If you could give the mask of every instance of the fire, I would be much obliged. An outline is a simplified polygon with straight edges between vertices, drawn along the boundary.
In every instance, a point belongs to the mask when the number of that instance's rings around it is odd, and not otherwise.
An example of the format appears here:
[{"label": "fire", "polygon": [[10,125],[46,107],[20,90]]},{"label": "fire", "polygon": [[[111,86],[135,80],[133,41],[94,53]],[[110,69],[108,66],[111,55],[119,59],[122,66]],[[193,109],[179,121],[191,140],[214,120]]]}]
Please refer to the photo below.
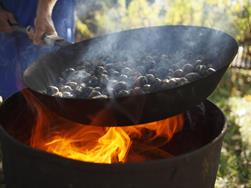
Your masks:
[{"label": "fire", "polygon": [[134,126],[122,127],[104,127],[84,125],[69,121],[59,117],[56,117],[46,109],[35,103],[34,102],[37,113],[37,118],[36,123],[33,129],[30,143],[32,147],[62,156],[68,158],[87,162],[112,164],[113,163],[120,163],[144,161],[152,157],[165,158],[171,156],[168,152],[161,148],[169,142],[173,138],[174,134],[182,130],[184,122],[184,118],[183,115],[179,115],[159,121]]}]

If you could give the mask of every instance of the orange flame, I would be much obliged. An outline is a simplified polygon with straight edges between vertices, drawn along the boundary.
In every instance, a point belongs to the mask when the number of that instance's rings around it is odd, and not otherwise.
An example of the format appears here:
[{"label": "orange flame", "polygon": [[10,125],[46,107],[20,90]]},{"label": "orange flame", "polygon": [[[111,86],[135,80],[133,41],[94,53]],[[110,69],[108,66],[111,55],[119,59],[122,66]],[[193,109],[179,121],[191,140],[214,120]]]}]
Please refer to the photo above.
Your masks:
[{"label": "orange flame", "polygon": [[184,122],[184,118],[183,115],[179,115],[159,121],[134,126],[122,127],[111,127],[87,126],[73,122],[57,117],[37,104],[33,103],[37,111],[37,120],[32,132],[31,141],[31,146],[35,148],[59,155],[64,157],[87,162],[102,163],[123,163],[128,162],[143,161],[147,159],[146,155],[150,153],[150,155],[157,155],[163,157],[167,157],[171,154],[161,149],[161,148],[173,138],[174,134],[182,130]]}]

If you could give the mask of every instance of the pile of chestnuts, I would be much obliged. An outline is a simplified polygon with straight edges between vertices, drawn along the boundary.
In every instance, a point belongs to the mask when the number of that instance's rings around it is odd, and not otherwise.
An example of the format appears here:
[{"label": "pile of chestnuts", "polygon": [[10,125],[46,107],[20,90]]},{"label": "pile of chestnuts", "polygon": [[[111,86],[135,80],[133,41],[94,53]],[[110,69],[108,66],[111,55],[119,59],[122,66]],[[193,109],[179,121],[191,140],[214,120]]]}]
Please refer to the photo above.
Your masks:
[{"label": "pile of chestnuts", "polygon": [[163,54],[159,54],[157,55],[148,55],[132,59],[133,58],[105,56],[90,60],[84,60],[73,67],[69,67],[62,72],[61,75],[54,84],[47,87],[45,93],[52,96],[68,98],[104,99],[107,98],[122,97],[132,95],[137,95],[175,88],[197,80],[213,73],[217,70],[212,65],[199,58],[192,61],[188,60],[182,63],[175,63],[170,56]]}]

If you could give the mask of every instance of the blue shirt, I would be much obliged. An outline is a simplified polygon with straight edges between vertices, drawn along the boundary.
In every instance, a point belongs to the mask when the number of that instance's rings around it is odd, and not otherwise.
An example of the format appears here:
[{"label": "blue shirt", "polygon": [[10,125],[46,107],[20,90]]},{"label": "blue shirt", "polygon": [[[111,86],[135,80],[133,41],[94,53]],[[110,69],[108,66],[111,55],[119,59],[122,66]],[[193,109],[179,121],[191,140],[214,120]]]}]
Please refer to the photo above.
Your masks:
[{"label": "blue shirt", "polygon": [[1,0],[0,2],[1,2],[4,8],[12,13],[15,17],[18,23],[23,26],[28,26],[29,24],[33,24],[35,16],[36,16],[36,9],[38,1],[36,0]]},{"label": "blue shirt", "polygon": [[[58,0],[54,9],[52,17],[57,31],[62,38],[63,36],[66,40],[73,41],[74,39],[72,32],[74,31],[69,31],[74,29],[74,8],[75,4],[74,0]],[[20,25],[25,26],[25,27],[29,25],[33,26],[37,8],[38,0],[0,0],[0,1],[4,8],[12,13],[15,17],[17,21]],[[68,27],[68,32],[67,30]]]},{"label": "blue shirt", "polygon": [[[40,56],[52,50],[52,49],[45,46],[43,47],[34,46],[25,34],[15,32],[10,34],[4,33],[0,33],[0,96],[7,97],[11,95],[22,88],[21,84],[21,77],[24,70],[35,60]],[[54,24],[59,36],[64,38],[69,41],[74,42],[74,10],[75,4],[74,0],[58,0],[54,8],[52,17],[54,22]],[[29,25],[33,26],[37,8],[38,0],[0,0],[0,2],[6,10],[10,12],[14,15],[16,19],[19,24],[25,27]]]}]

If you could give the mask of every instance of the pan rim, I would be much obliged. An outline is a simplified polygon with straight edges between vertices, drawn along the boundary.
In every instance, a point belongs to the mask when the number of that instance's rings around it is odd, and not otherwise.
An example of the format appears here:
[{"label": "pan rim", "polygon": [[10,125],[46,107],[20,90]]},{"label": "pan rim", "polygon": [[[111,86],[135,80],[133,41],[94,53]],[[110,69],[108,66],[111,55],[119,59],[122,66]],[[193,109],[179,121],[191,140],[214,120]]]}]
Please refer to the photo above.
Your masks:
[{"label": "pan rim", "polygon": [[[100,101],[107,102],[111,102],[116,101],[116,99],[122,100],[137,96],[138,97],[144,96],[145,97],[156,94],[156,93],[173,91],[174,90],[181,88],[185,86],[189,87],[191,83],[192,84],[195,83],[201,80],[207,79],[209,77],[214,75],[214,73],[204,76],[198,80],[192,81],[186,84],[175,87],[162,90],[155,91],[148,93],[134,95],[114,97],[109,97],[105,99],[82,98],[72,97],[74,98],[63,97],[53,96],[46,93],[43,93],[36,90],[29,86],[28,81],[29,83],[27,73],[30,69],[30,65],[24,72],[22,76],[22,80],[26,88],[30,89],[31,91],[56,100],[75,101],[81,100],[84,101],[93,101],[102,102]],[[236,54],[238,50],[238,44],[236,40],[229,34],[218,29],[201,26],[185,25],[159,25],[161,26],[142,27],[131,29],[115,32],[113,32],[95,37],[85,40],[63,47],[61,48],[64,49],[75,45],[79,45],[84,42],[88,42],[102,39],[103,38],[108,37],[112,35],[117,35],[121,33],[121,32],[125,33],[144,30],[147,29],[147,30],[151,29],[172,28],[179,28],[188,29],[190,28],[204,30],[202,29],[208,30],[212,32],[218,32],[228,37],[234,44],[234,49],[236,49],[237,50],[233,53]],[[218,69],[217,70],[216,72],[226,69],[227,69],[230,63],[227,65],[225,65]],[[57,53],[57,51],[50,53],[41,58],[42,60],[53,53]],[[33,63],[31,65],[40,60],[40,58]],[[230,62],[235,58],[233,57]]]}]

